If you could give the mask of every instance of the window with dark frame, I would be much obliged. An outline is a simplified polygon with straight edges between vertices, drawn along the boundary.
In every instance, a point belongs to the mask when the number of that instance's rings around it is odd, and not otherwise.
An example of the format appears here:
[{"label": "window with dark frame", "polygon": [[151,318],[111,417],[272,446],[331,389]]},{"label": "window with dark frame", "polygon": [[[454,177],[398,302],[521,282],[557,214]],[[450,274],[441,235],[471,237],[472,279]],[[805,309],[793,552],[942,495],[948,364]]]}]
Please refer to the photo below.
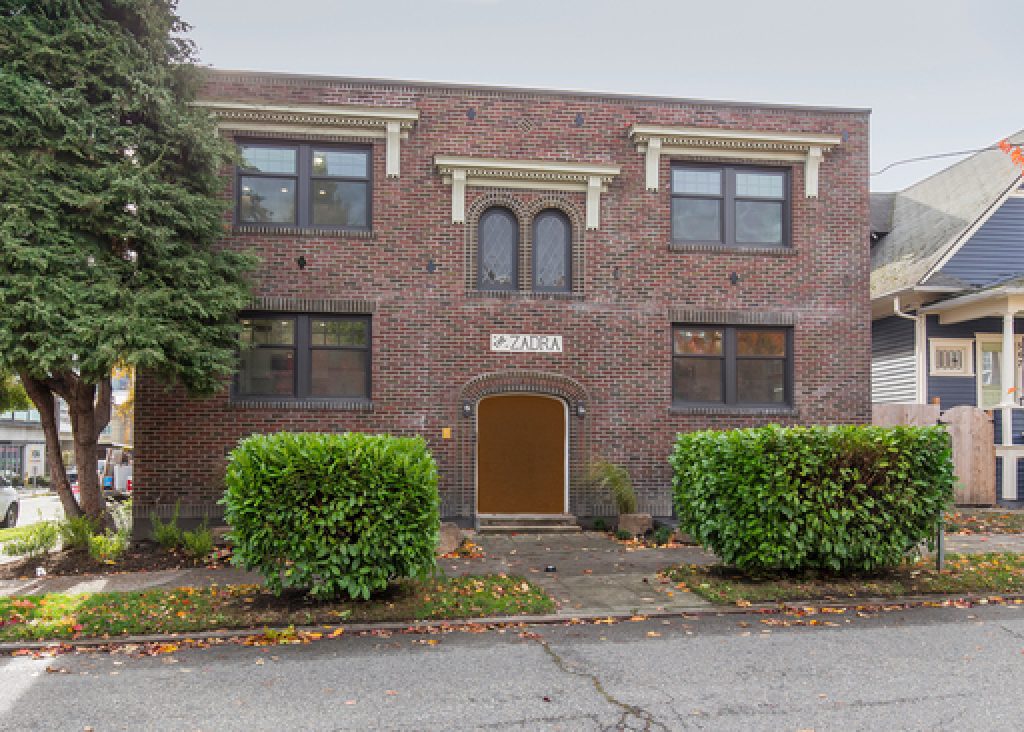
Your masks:
[{"label": "window with dark frame", "polygon": [[501,207],[492,207],[483,212],[478,222],[478,287],[482,290],[518,290],[519,229],[518,219],[511,210]]},{"label": "window with dark frame", "polygon": [[533,224],[533,290],[541,292],[571,292],[572,262],[572,232],[570,220],[563,212],[555,209],[549,209],[540,212],[535,218]]},{"label": "window with dark frame", "polygon": [[371,325],[369,316],[291,315],[260,314],[245,315],[241,320],[240,365],[235,381],[234,396],[238,398],[319,399],[369,399],[371,367]]},{"label": "window with dark frame", "polygon": [[790,245],[790,196],[789,171],[785,169],[747,166],[720,166],[676,163],[672,167],[672,236],[674,242],[689,244],[716,244],[739,247],[786,246]]},{"label": "window with dark frame", "polygon": [[371,156],[369,147],[311,144],[289,144],[265,142],[244,142],[239,145],[241,161],[238,167],[236,186],[237,194],[236,223],[344,230],[369,230],[371,199]]},{"label": "window with dark frame", "polygon": [[672,330],[673,366],[673,403],[680,406],[698,406],[719,405],[757,407],[792,406],[792,328],[697,325],[675,325]]}]

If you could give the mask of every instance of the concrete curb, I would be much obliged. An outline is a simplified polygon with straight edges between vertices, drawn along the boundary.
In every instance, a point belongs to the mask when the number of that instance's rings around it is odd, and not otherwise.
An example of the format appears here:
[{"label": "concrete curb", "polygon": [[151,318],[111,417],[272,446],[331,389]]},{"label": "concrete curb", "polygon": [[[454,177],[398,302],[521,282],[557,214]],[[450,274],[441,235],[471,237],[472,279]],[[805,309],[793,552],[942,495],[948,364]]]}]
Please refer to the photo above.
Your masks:
[{"label": "concrete curb", "polygon": [[[634,619],[653,620],[711,616],[762,614],[779,614],[790,610],[876,606],[902,606],[898,609],[910,609],[928,604],[960,601],[977,604],[995,597],[1005,600],[1024,600],[1024,594],[988,594],[850,598],[849,602],[794,601],[752,604],[745,607],[730,605],[713,606],[703,605],[666,612],[626,613],[597,613],[502,616],[426,621],[397,621],[309,626],[294,626],[295,632],[328,634],[342,628],[346,634],[386,631],[414,634],[434,634],[471,626],[518,626],[586,624],[609,619],[616,622],[630,621]],[[128,636],[106,638],[85,638],[73,640],[14,641],[0,643],[0,655],[23,650],[43,650],[59,646],[77,648],[213,640],[227,640],[260,635],[268,630],[279,632],[287,630],[287,626]]]}]

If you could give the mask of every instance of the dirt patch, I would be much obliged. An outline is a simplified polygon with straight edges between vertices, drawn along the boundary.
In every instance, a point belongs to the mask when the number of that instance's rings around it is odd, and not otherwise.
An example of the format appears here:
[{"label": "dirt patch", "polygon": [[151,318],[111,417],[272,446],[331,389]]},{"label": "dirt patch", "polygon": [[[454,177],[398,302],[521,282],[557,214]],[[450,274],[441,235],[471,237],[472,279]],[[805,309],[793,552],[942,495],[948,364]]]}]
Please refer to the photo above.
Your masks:
[{"label": "dirt patch", "polygon": [[37,577],[37,568],[42,567],[47,576],[71,576],[95,574],[112,574],[130,572],[142,572],[172,569],[222,566],[226,564],[226,557],[213,560],[194,560],[181,553],[169,552],[155,544],[141,543],[128,549],[124,555],[116,561],[106,562],[94,559],[85,551],[69,551],[53,552],[44,558],[18,560],[0,565],[0,579],[16,579]]}]

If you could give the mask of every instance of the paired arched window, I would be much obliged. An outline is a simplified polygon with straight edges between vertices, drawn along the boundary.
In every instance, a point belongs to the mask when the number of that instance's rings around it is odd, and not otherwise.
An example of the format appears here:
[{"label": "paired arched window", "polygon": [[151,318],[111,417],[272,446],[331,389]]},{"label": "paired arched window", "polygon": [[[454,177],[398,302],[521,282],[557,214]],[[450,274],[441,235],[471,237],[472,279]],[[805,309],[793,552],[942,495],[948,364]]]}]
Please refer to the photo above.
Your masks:
[{"label": "paired arched window", "polygon": [[[501,207],[491,207],[480,216],[478,227],[478,287],[482,290],[518,290],[520,248],[518,219],[511,210]],[[563,212],[553,209],[541,211],[534,219],[532,231],[532,290],[539,292],[570,292],[572,280],[572,231],[569,219]]]},{"label": "paired arched window", "polygon": [[535,291],[567,292],[571,290],[571,227],[568,217],[561,211],[550,209],[539,213],[533,222],[533,287]]},{"label": "paired arched window", "polygon": [[479,221],[478,276],[479,288],[486,290],[515,290],[518,286],[519,231],[518,221],[513,212],[505,208],[494,207],[484,212]]}]

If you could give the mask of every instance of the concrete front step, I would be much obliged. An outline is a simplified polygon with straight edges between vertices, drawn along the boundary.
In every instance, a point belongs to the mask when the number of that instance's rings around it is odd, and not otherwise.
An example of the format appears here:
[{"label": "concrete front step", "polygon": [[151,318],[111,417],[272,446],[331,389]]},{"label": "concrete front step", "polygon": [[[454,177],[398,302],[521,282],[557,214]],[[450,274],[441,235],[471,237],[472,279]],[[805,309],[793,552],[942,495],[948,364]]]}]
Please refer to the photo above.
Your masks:
[{"label": "concrete front step", "polygon": [[481,525],[477,532],[484,534],[500,534],[505,533],[528,534],[564,534],[579,533],[583,530],[577,525],[565,525],[544,524],[540,525]]},{"label": "concrete front step", "polygon": [[577,533],[581,530],[572,514],[479,514],[478,519],[478,530],[483,533]]}]

